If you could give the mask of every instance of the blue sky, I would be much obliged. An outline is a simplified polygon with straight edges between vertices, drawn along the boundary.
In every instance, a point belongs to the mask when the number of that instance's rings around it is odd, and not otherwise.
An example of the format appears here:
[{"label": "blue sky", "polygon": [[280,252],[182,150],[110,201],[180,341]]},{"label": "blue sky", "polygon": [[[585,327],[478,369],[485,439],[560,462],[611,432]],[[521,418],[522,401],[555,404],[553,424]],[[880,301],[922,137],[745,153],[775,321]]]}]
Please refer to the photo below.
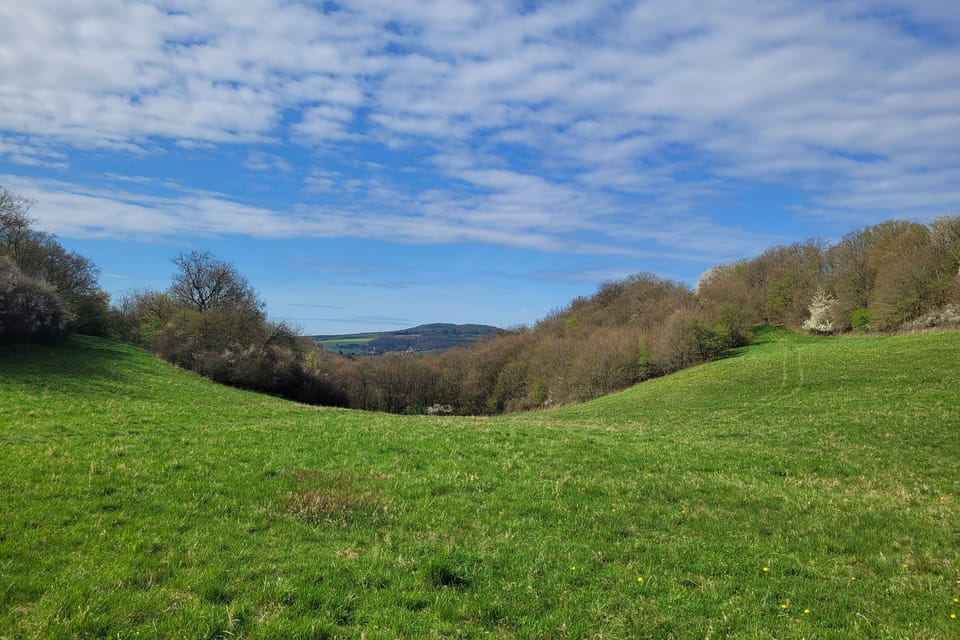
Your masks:
[{"label": "blue sky", "polygon": [[309,334],[393,329],[428,322],[478,322],[505,326],[530,323],[610,279],[646,271],[692,284],[712,265],[755,255],[770,246],[818,237],[833,241],[848,231],[895,217],[923,221],[960,209],[960,3],[937,1],[684,0],[562,1],[383,0],[308,2],[279,0],[33,1],[0,4],[0,185],[34,198],[37,225],[98,264],[102,286],[115,296],[135,288],[166,288],[177,252],[204,248],[235,264],[261,294],[272,317],[295,321]]}]

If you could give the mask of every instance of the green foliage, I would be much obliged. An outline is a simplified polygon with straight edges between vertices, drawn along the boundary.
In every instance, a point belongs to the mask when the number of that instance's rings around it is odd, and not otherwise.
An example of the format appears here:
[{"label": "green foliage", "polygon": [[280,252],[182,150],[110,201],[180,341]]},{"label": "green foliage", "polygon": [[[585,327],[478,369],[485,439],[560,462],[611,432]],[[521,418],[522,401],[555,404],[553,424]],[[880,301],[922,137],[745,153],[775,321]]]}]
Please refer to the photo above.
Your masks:
[{"label": "green foliage", "polygon": [[439,637],[549,638],[554,637],[919,638],[947,640],[957,635],[960,518],[960,449],[955,408],[960,376],[960,333],[817,339],[767,327],[757,331],[757,343],[724,358],[585,404],[550,411],[490,418],[408,417],[306,407],[209,383],[116,342],[83,338],[61,348],[0,349],[0,513],[0,637],[246,637]]},{"label": "green foliage", "polygon": [[543,407],[547,405],[549,400],[549,392],[545,382],[541,378],[537,378],[532,384],[530,388],[529,395],[530,403],[532,407]]},{"label": "green foliage", "polygon": [[871,327],[871,313],[869,308],[858,308],[851,311],[849,317],[849,325],[852,329],[860,331],[868,331]]}]

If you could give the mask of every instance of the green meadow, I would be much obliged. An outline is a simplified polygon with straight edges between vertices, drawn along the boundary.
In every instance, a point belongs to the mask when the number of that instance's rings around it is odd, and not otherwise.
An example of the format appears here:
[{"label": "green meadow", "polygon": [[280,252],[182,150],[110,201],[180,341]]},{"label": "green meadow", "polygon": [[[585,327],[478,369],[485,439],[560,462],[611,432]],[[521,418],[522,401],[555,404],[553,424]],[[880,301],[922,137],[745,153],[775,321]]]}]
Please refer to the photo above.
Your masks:
[{"label": "green meadow", "polygon": [[317,343],[320,347],[328,351],[336,353],[339,352],[345,355],[349,355],[362,353],[364,347],[374,340],[373,336],[365,338],[340,338],[324,340],[318,340]]},{"label": "green meadow", "polygon": [[826,638],[953,639],[960,632],[960,333],[811,339],[778,329],[763,329],[753,344],[725,358],[585,404],[542,412],[486,418],[399,416],[310,407],[215,385],[118,342],[78,337],[65,347],[4,349],[0,358],[0,638]]}]

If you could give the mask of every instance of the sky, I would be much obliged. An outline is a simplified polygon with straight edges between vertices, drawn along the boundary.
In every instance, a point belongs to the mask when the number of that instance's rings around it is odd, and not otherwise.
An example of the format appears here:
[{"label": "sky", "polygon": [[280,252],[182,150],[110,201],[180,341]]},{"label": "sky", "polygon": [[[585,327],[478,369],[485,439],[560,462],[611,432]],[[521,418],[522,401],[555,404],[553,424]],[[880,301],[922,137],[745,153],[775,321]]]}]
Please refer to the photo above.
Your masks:
[{"label": "sky", "polygon": [[166,289],[178,253],[203,249],[235,265],[262,297],[271,317],[296,323],[307,335],[389,330],[430,322],[529,325],[606,281],[645,271],[691,285],[710,266],[755,256],[771,246],[818,238],[833,242],[852,230],[893,218],[921,221],[960,211],[960,3],[937,0],[645,0],[365,0],[361,1],[235,0],[11,0],[0,4],[0,185],[34,199],[35,225],[99,265],[101,286],[116,299],[133,289]]}]

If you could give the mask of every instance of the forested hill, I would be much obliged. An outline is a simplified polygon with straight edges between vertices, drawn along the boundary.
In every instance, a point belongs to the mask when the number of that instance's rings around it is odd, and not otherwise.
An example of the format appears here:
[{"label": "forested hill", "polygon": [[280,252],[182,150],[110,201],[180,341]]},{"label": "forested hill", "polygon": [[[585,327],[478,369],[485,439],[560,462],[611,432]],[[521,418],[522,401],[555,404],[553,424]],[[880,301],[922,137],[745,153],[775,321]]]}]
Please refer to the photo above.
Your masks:
[{"label": "forested hill", "polygon": [[339,335],[319,335],[311,337],[326,350],[347,355],[374,355],[399,352],[414,352],[421,353],[442,351],[459,346],[466,346],[502,334],[503,330],[489,325],[467,324],[432,323],[392,332],[377,332]]}]

